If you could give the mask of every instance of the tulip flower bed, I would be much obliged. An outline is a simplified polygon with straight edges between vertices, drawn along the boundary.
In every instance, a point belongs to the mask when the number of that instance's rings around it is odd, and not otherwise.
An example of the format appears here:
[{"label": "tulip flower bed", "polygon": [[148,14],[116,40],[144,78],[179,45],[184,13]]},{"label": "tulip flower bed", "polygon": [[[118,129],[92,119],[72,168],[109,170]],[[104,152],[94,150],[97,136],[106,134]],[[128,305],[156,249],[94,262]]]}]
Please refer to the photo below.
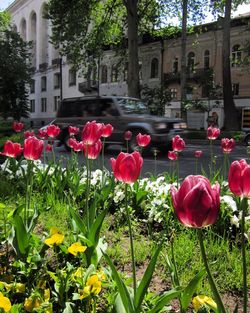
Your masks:
[{"label": "tulip flower bed", "polygon": [[[79,143],[72,137],[71,144],[73,149],[83,151],[86,158],[85,165],[79,165],[74,151],[65,167],[53,157],[47,165],[39,160],[43,154],[53,153],[53,142],[48,150],[43,141],[36,138],[32,132],[25,134],[24,146],[7,141],[2,154],[7,158],[0,168],[1,219],[0,248],[0,312],[87,312],[115,312],[119,313],[160,312],[247,312],[247,284],[249,280],[249,267],[250,253],[247,245],[250,231],[248,201],[250,190],[248,186],[250,168],[245,161],[235,162],[230,166],[229,183],[221,176],[215,179],[220,181],[211,186],[209,179],[203,176],[189,176],[183,180],[178,178],[178,170],[163,176],[139,179],[143,160],[139,152],[120,153],[118,157],[111,159],[113,174],[104,169],[92,171],[92,160],[98,156],[105,141],[100,139],[103,131],[105,139],[113,129],[91,121],[82,131],[83,141]],[[173,141],[174,162],[178,162],[179,152],[185,148],[185,142],[178,135]],[[56,137],[60,130],[54,125],[45,133],[40,132],[40,136]],[[142,145],[150,143],[150,137],[139,134],[138,140]],[[234,142],[224,139],[223,144],[228,152],[234,146]],[[214,137],[219,133],[210,129],[208,134]],[[212,168],[209,174],[212,181],[216,169]],[[79,130],[71,128],[70,132],[73,137]],[[21,125],[16,125],[18,133],[22,131]],[[198,159],[202,153],[196,153]]]}]

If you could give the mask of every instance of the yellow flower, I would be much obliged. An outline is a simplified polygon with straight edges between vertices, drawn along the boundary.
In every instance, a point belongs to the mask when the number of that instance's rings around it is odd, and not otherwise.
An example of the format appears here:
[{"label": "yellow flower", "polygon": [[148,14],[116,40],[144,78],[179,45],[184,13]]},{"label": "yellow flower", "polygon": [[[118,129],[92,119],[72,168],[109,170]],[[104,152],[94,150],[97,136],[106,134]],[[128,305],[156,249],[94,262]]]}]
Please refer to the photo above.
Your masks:
[{"label": "yellow flower", "polygon": [[33,312],[34,307],[35,308],[39,308],[41,306],[42,302],[40,298],[36,297],[28,297],[30,298],[26,298],[24,303],[24,307],[27,312]]},{"label": "yellow flower", "polygon": [[44,243],[50,247],[53,247],[55,245],[59,245],[63,242],[64,238],[64,235],[62,234],[61,233],[56,227],[52,227],[50,231],[51,236],[44,241]]},{"label": "yellow flower", "polygon": [[81,291],[80,292],[81,296],[80,294],[80,300],[81,300],[88,297],[90,294],[91,293],[90,290],[91,287],[89,286],[85,286],[83,290]]},{"label": "yellow flower", "polygon": [[0,292],[0,309],[1,307],[4,311],[5,312],[9,312],[11,309],[11,304],[10,300],[6,297]]},{"label": "yellow flower", "polygon": [[96,295],[100,293],[101,289],[101,282],[99,279],[97,274],[95,274],[91,276],[87,279],[86,285],[82,291],[80,291],[80,299],[83,299],[87,297],[92,294],[92,295]]},{"label": "yellow flower", "polygon": [[45,302],[49,302],[50,298],[50,289],[48,288],[46,289],[44,289],[44,298]]},{"label": "yellow flower", "polygon": [[88,248],[85,246],[81,245],[81,243],[80,242],[76,242],[74,243],[68,248],[68,252],[75,256],[77,256],[78,253],[82,253],[86,251],[85,250]]},{"label": "yellow flower", "polygon": [[25,292],[25,284],[21,283],[17,283],[15,284],[16,292],[21,293]]},{"label": "yellow flower", "polygon": [[193,305],[194,308],[196,312],[203,306],[207,305],[212,308],[216,310],[217,309],[217,305],[213,299],[204,295],[199,295],[195,297],[194,297],[192,301]]}]

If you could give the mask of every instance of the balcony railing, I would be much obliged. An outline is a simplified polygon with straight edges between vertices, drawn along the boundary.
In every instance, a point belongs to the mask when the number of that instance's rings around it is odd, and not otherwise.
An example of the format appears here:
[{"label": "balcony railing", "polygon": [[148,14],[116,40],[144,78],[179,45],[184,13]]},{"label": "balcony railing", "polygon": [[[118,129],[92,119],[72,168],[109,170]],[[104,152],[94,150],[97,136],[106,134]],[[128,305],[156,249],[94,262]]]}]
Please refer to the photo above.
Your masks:
[{"label": "balcony railing", "polygon": [[54,58],[56,59],[52,59],[52,66],[55,67],[59,67],[60,63],[60,60],[62,59],[58,58]]},{"label": "balcony railing", "polygon": [[[189,69],[188,68],[186,73],[187,75],[187,80],[192,80],[196,81],[200,80],[201,77],[207,74],[207,72],[209,69],[202,68],[200,69],[194,69],[193,71]],[[177,73],[171,72],[167,72],[169,73],[164,73],[164,81],[166,84],[175,83],[175,82],[180,83],[180,72],[175,72]]]}]

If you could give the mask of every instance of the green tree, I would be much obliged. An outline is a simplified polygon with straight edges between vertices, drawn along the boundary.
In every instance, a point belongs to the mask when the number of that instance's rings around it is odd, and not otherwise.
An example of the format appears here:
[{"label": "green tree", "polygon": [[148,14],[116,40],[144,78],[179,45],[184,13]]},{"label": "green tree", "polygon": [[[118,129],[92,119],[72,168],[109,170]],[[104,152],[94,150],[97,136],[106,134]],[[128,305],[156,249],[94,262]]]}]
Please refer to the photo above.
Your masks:
[{"label": "green tree", "polygon": [[28,117],[29,113],[28,98],[27,85],[30,81],[32,72],[29,62],[30,53],[29,55],[30,44],[23,41],[19,34],[18,34],[9,28],[8,23],[4,22],[4,18],[1,12],[0,19],[1,30],[0,37],[0,115],[5,118],[12,117],[18,121],[22,117]]}]

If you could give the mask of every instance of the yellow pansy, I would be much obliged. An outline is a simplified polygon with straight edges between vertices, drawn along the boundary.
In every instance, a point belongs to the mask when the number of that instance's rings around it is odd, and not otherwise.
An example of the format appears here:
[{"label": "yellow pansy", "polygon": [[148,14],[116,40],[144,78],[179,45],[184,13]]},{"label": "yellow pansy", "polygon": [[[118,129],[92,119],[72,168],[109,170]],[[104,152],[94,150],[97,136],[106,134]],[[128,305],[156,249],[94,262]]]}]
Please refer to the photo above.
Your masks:
[{"label": "yellow pansy", "polygon": [[193,305],[194,308],[196,312],[203,306],[207,305],[212,308],[216,310],[217,309],[217,305],[213,299],[204,295],[199,295],[195,297],[194,297],[192,301]]},{"label": "yellow pansy", "polygon": [[91,293],[90,288],[92,287],[88,286],[85,286],[83,290],[80,291],[80,300],[81,300],[88,297]]},{"label": "yellow pansy", "polygon": [[4,311],[5,312],[9,312],[11,309],[11,304],[10,300],[6,297],[0,292],[0,309],[1,307]]},{"label": "yellow pansy", "polygon": [[91,293],[95,294],[99,294],[101,290],[101,282],[98,277],[98,275],[94,274],[96,275],[93,275],[87,279],[87,281],[86,285],[91,287]]},{"label": "yellow pansy", "polygon": [[28,297],[30,298],[26,298],[24,303],[24,307],[27,312],[33,312],[34,307],[35,308],[39,308],[41,306],[42,302],[40,298],[36,297]]},{"label": "yellow pansy", "polygon": [[77,256],[78,253],[82,253],[86,251],[85,250],[88,248],[85,246],[81,245],[81,243],[80,242],[76,242],[74,243],[68,248],[68,252],[75,256]]},{"label": "yellow pansy", "polygon": [[21,293],[25,292],[25,284],[21,283],[16,283],[15,286],[16,292]]},{"label": "yellow pansy", "polygon": [[52,227],[50,231],[51,236],[44,241],[44,243],[50,247],[53,247],[55,245],[60,245],[63,241],[64,239],[64,235],[60,232],[58,228],[54,227]]}]

